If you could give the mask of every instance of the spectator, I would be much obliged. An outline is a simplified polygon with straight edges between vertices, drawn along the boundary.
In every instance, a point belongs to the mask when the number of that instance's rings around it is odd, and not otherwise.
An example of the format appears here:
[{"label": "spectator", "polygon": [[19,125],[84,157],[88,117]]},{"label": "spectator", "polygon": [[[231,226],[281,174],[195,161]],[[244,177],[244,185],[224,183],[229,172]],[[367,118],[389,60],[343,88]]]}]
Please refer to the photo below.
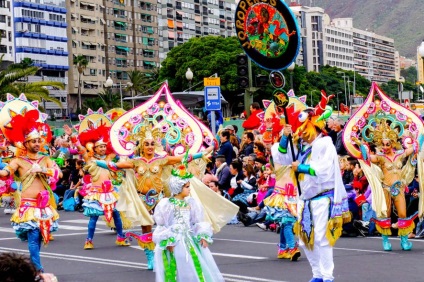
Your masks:
[{"label": "spectator", "polygon": [[220,155],[218,156],[217,156],[215,161],[216,167],[216,171],[215,175],[218,179],[219,187],[224,190],[228,190],[230,187],[230,182],[232,177],[231,175],[224,156]]},{"label": "spectator", "polygon": [[238,137],[236,133],[237,133],[236,128],[238,126],[232,125],[227,125],[224,129],[229,131],[231,136],[237,137],[236,138],[239,144],[241,143],[241,141],[239,137]]},{"label": "spectator", "polygon": [[230,135],[229,131],[225,130],[223,130],[220,134],[220,139],[221,143],[219,151],[216,153],[219,155],[223,155],[228,166],[231,162],[232,162],[232,160],[235,156],[234,149],[233,151],[233,147],[230,142]]},{"label": "spectator", "polygon": [[258,129],[261,123],[261,119],[257,115],[263,112],[260,108],[260,106],[258,102],[255,102],[251,104],[250,109],[250,115],[247,120],[244,121],[242,125],[245,130],[251,130]]},{"label": "spectator", "polygon": [[31,262],[28,256],[13,253],[0,253],[0,281],[13,282],[29,282],[36,281],[53,282],[57,282],[58,280],[56,276],[50,273],[37,273],[35,266]]},{"label": "spectator", "polygon": [[337,118],[334,122],[333,129],[336,133],[337,136],[335,145],[337,154],[340,155],[347,155],[347,152],[344,146],[342,139],[343,130],[345,123],[345,121],[340,118]]},{"label": "spectator", "polygon": [[242,148],[239,154],[240,157],[248,156],[253,153],[253,149],[254,145],[253,140],[254,140],[254,136],[252,132],[246,132],[243,134],[242,141]]},{"label": "spectator", "polygon": [[[257,191],[257,186],[255,174],[254,170],[252,166],[248,164],[247,166],[243,167],[242,172],[243,170],[244,179],[242,180],[238,180],[237,183],[242,188],[243,192],[235,196],[232,201],[237,205],[240,207],[240,212],[244,213],[248,212],[247,208],[249,205],[248,200],[248,196]],[[256,200],[254,205],[252,206],[256,206]]]},{"label": "spectator", "polygon": [[257,142],[254,142],[253,152],[258,156],[256,157],[265,157],[265,154],[266,152],[264,144],[261,142],[255,141]]},{"label": "spectator", "polygon": [[218,181],[210,181],[208,187],[213,191],[217,193],[220,193],[219,186],[219,185]]},{"label": "spectator", "polygon": [[230,138],[230,142],[233,148],[235,155],[238,156],[239,152],[239,143],[236,137],[236,136],[231,135]]},{"label": "spectator", "polygon": [[331,138],[334,146],[336,145],[337,135],[337,131],[336,133],[333,129],[334,123],[334,119],[335,118],[331,117],[327,120],[326,129],[326,130],[328,134]]},{"label": "spectator", "polygon": [[239,184],[238,185],[238,181],[243,179],[244,178],[242,170],[242,166],[240,162],[236,161],[233,161],[230,165],[230,172],[232,176],[230,183],[230,187],[232,187],[228,190],[228,194],[231,196],[235,196],[243,191]]},{"label": "spectator", "polygon": [[352,184],[354,177],[353,170],[358,162],[357,161],[356,159],[352,158],[348,158],[347,162],[345,164],[344,171],[342,176],[343,184],[346,185]]}]

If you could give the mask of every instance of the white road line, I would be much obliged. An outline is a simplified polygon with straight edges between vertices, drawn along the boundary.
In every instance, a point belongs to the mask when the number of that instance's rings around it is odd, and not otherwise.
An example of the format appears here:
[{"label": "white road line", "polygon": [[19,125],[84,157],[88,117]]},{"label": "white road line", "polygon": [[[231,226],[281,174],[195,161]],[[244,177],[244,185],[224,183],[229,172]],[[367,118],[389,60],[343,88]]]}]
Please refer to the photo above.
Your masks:
[{"label": "white road line", "polygon": [[[63,222],[70,223],[85,224],[87,225],[89,221],[88,219],[76,219],[74,220],[59,220],[59,223]],[[97,223],[97,225],[101,225],[106,226],[106,222],[105,222],[102,220],[98,220]]]},{"label": "white road line", "polygon": [[12,233],[16,233],[15,232],[12,227],[8,228],[0,227],[0,232]]},{"label": "white road line", "polygon": [[[72,225],[68,225],[60,224],[59,226],[59,230],[63,229],[64,230],[87,230],[87,227],[77,226]],[[103,230],[105,229],[100,229],[96,228],[96,232],[98,230]]]},{"label": "white road line", "polygon": [[[222,253],[210,253],[214,256],[231,257],[237,258],[241,258],[257,260],[267,260],[272,258],[266,257],[251,256],[245,255],[232,254]],[[130,248],[132,248],[142,250],[140,246],[130,246]]]},{"label": "white road line", "polygon": [[[40,252],[40,256],[43,257],[57,259],[72,261],[77,261],[87,263],[91,263],[109,265],[131,268],[142,269],[147,269],[147,265],[143,263],[139,263],[127,261],[114,260],[104,259],[92,257],[79,256],[64,254],[52,253]],[[223,276],[229,279],[227,281],[259,282],[285,282],[283,281],[266,279],[257,277],[244,276],[240,275],[222,273]],[[28,253],[28,251],[26,250],[10,248],[0,247],[0,252],[9,252]]]}]

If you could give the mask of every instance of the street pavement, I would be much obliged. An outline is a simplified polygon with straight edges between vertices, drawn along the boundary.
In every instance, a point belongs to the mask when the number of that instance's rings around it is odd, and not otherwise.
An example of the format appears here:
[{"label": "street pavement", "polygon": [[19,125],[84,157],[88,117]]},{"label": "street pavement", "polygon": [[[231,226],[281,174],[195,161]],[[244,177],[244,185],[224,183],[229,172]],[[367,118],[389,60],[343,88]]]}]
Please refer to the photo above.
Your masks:
[{"label": "street pavement", "polygon": [[[54,234],[55,239],[46,247],[42,247],[42,262],[47,272],[52,272],[57,275],[60,282],[99,281],[103,282],[122,281],[154,281],[154,272],[146,270],[146,259],[143,251],[138,248],[137,243],[133,241],[131,247],[119,247],[114,244],[116,235],[105,225],[104,221],[99,220],[94,240],[95,250],[83,250],[88,220],[80,212],[61,212],[60,230]],[[276,259],[278,237],[276,233],[262,230],[255,226],[247,227],[239,224],[225,226],[222,231],[215,236],[214,244],[210,248],[218,265],[226,281],[274,282],[279,281],[308,281],[312,276],[310,267],[303,252],[299,262],[291,262],[287,260]],[[424,240],[417,239],[413,240],[414,246],[413,250],[409,252],[401,251],[398,238],[392,237],[393,252],[382,252],[381,243],[381,238],[376,237],[340,238],[334,250],[335,272],[335,281],[398,281],[407,282],[424,281],[424,269],[421,265],[424,252]],[[0,209],[0,252],[13,252],[28,253],[26,242],[20,242],[15,236],[9,222],[10,216],[2,214],[4,210]]]}]

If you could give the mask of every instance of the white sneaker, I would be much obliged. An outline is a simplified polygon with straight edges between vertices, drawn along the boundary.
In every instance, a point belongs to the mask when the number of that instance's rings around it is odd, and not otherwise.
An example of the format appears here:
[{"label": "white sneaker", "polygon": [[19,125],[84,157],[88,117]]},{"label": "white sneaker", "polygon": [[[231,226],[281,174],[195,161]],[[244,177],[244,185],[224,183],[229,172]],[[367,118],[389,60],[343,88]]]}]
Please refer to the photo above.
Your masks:
[{"label": "white sneaker", "polygon": [[267,230],[267,226],[263,223],[256,223],[257,226],[261,229],[266,231]]},{"label": "white sneaker", "polygon": [[260,210],[258,210],[254,207],[249,207],[247,208],[249,212],[253,212],[260,213]]},{"label": "white sneaker", "polygon": [[4,210],[4,214],[11,214],[12,213],[11,210],[12,209],[6,208]]}]

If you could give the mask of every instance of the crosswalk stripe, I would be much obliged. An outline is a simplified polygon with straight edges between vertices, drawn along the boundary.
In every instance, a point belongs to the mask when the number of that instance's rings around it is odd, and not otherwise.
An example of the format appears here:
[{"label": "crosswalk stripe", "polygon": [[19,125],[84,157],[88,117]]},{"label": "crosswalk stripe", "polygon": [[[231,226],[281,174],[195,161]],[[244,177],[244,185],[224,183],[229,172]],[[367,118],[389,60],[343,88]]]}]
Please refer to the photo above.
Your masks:
[{"label": "crosswalk stripe", "polygon": [[[88,219],[76,219],[74,220],[61,220],[58,222],[73,223],[79,224],[83,224],[87,225],[89,221]],[[97,226],[98,225],[106,226],[106,222],[105,222],[102,220],[98,220],[97,222]]]}]

